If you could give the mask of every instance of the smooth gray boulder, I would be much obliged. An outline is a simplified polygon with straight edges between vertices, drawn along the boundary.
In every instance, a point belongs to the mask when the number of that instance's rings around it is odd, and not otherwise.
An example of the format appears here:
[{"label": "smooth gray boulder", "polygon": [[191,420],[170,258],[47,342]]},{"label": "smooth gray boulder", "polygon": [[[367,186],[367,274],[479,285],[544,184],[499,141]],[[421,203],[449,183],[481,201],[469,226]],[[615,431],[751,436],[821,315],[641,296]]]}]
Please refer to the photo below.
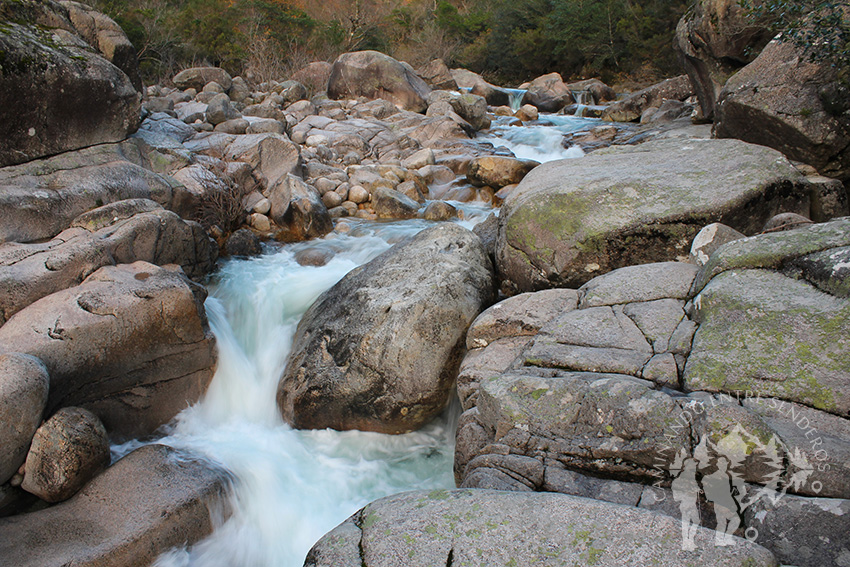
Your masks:
[{"label": "smooth gray boulder", "polygon": [[328,96],[333,99],[364,97],[375,99],[381,98],[389,101],[403,109],[415,112],[424,112],[427,108],[427,98],[431,89],[415,72],[409,65],[398,61],[387,55],[374,51],[362,51],[341,54],[333,64],[327,87]]},{"label": "smooth gray boulder", "polygon": [[560,73],[549,73],[549,74],[538,77],[531,81],[523,98],[523,103],[532,105],[543,112],[557,112],[574,101],[571,91],[563,81]]},{"label": "smooth gray boulder", "polygon": [[[4,22],[0,40],[4,71],[0,79],[0,121],[4,126],[4,134],[0,144],[0,166],[18,164],[46,156],[103,143],[120,141],[135,131],[140,123],[141,96],[128,75],[104,57],[98,50],[99,44],[90,45],[75,27],[67,7],[52,1],[21,0],[4,4],[0,9],[0,17]],[[126,45],[130,43],[115,23],[109,20],[116,39],[120,37]],[[97,14],[104,21],[109,19],[101,14]]]},{"label": "smooth gray boulder", "polygon": [[100,268],[79,285],[44,297],[12,316],[0,329],[0,352],[20,352],[38,357],[47,368],[50,376],[48,413],[64,406],[79,406],[90,410],[100,418],[113,438],[122,439],[151,433],[201,396],[212,377],[216,359],[214,338],[208,328],[203,305],[205,290],[187,279],[177,267],[167,269],[141,262]]},{"label": "smooth gray boulder", "polygon": [[96,270],[106,265],[133,263],[140,260],[159,265],[179,264],[190,277],[200,279],[214,269],[218,251],[217,247],[198,223],[185,221],[172,212],[164,210],[153,201],[141,199],[118,202],[95,209],[77,218],[70,227],[49,241],[36,244],[0,243],[0,325],[26,306],[50,294],[79,284]]},{"label": "smooth gray boulder", "polygon": [[37,359],[23,354],[13,353],[0,355],[0,485],[5,484],[18,470],[25,460],[32,438],[40,424],[47,401],[49,378],[46,367]]},{"label": "smooth gray boulder", "polygon": [[[577,287],[597,275],[625,266],[687,257],[693,236],[706,224],[720,221],[745,234],[759,233],[766,220],[780,212],[796,212],[813,218],[825,196],[775,150],[736,141],[695,139],[684,142],[669,139],[648,142],[636,147],[622,147],[600,150],[579,160],[559,160],[540,165],[529,173],[505,201],[501,214],[496,259],[503,285],[512,291],[528,291],[550,287]],[[846,214],[846,207],[822,213],[826,218]]]},{"label": "smooth gray boulder", "polygon": [[70,500],[41,511],[0,519],[0,554],[6,567],[58,567],[72,565],[83,567],[102,567],[110,565],[149,565],[162,553],[176,546],[190,545],[204,538],[230,514],[225,492],[231,483],[228,474],[208,461],[201,461],[163,445],[148,445],[134,451],[117,462],[85,487]]},{"label": "smooth gray boulder", "polygon": [[67,500],[110,464],[110,450],[107,432],[97,416],[82,408],[65,407],[61,409],[48,419],[36,432],[26,459],[24,477],[20,488],[46,501],[53,503]]},{"label": "smooth gray boulder", "polygon": [[193,88],[200,93],[206,84],[212,82],[218,83],[222,88],[226,90],[230,88],[232,84],[232,78],[226,70],[216,67],[192,67],[179,72],[174,76],[172,80],[175,86],[180,89],[186,89]]},{"label": "smooth gray boulder", "polygon": [[485,566],[554,565],[591,566],[654,565],[676,567],[688,565],[737,566],[774,566],[778,563],[768,550],[737,537],[730,547],[714,547],[714,531],[696,527],[694,551],[683,551],[680,522],[669,517],[642,509],[560,494],[544,493],[513,493],[488,490],[436,490],[403,493],[378,500],[365,507],[321,539],[308,554],[304,567],[382,567],[402,564],[412,566],[457,565]]},{"label": "smooth gray boulder", "polygon": [[446,405],[464,348],[464,336],[470,323],[493,297],[492,266],[476,235],[454,224],[445,223],[423,231],[346,275],[341,281],[318,298],[299,323],[290,357],[279,384],[277,399],[283,417],[296,428],[354,429],[398,433],[417,429],[439,413]]},{"label": "smooth gray boulder", "polygon": [[140,147],[134,141],[117,144],[105,144],[0,169],[0,237],[0,242],[29,242],[52,238],[68,227],[75,218],[92,209],[117,201],[129,199],[150,199],[169,209],[172,205],[176,182],[147,169]]}]

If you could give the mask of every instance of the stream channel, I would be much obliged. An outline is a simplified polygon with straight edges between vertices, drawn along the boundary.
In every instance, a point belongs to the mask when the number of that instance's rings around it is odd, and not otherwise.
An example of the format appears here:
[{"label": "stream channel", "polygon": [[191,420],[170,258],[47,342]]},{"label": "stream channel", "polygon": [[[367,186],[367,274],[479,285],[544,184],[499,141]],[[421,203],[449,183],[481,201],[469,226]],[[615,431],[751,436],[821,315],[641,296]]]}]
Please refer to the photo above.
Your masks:
[{"label": "stream channel", "polygon": [[[454,488],[452,469],[455,427],[459,404],[454,404],[439,418],[419,431],[395,436],[356,431],[294,430],[283,422],[277,410],[275,394],[299,319],[316,298],[350,271],[431,224],[423,220],[374,222],[346,219],[351,230],[341,235],[337,230],[323,239],[282,246],[267,246],[261,257],[225,259],[210,282],[206,309],[219,349],[218,369],[202,401],[184,411],[168,426],[165,437],[113,446],[114,459],[149,441],[169,445],[227,468],[235,477],[231,497],[232,516],[218,525],[211,536],[188,549],[174,549],[160,556],[154,567],[299,567],[313,543],[349,516],[374,499],[408,490]],[[563,149],[563,134],[591,128],[600,121],[569,116],[545,115],[534,125],[513,128],[498,118],[476,141],[506,147],[519,157],[544,161],[585,155],[578,147]],[[470,229],[494,210],[482,203],[451,203],[463,211],[462,225]],[[314,250],[333,257],[322,267],[300,266],[295,255]]]}]

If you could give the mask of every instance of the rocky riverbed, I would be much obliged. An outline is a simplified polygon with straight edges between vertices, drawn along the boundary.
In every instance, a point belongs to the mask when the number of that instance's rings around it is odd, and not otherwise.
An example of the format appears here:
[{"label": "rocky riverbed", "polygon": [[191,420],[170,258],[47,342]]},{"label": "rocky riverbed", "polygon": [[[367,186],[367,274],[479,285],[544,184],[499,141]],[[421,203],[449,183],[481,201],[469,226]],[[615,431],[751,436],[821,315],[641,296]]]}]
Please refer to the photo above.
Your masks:
[{"label": "rocky riverbed", "polygon": [[[554,72],[511,90],[437,60],[418,70],[378,52],[354,52],[265,84],[251,84],[216,67],[186,68],[165,85],[142,86],[132,46],[114,21],[73,1],[27,0],[2,4],[0,120],[10,131],[0,147],[0,563],[11,566],[293,564],[315,565],[649,565],[850,565],[850,223],[848,201],[850,119],[833,72],[775,40],[726,83],[732,45],[721,37],[741,16],[705,0],[681,22],[677,36],[689,73],[633,93],[618,93],[597,79],[568,83]],[[265,499],[280,507],[303,479],[307,500],[294,509],[259,512]],[[303,458],[310,465],[285,477],[279,464]],[[277,532],[292,532],[293,546],[272,550]],[[698,35],[713,38],[715,51],[694,44]],[[229,557],[227,537],[245,539]],[[457,397],[461,416],[445,412]],[[305,520],[315,507],[323,521]]]}]

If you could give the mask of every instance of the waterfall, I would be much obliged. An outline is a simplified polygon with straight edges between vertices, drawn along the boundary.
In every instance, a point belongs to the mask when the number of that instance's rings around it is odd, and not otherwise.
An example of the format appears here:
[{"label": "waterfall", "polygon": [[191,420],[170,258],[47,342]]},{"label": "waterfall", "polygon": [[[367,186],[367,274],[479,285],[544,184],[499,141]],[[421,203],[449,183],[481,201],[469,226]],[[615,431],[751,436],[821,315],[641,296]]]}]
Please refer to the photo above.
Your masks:
[{"label": "waterfall", "polygon": [[593,105],[595,103],[593,95],[591,91],[587,90],[582,90],[578,91],[570,91],[573,97],[577,104],[585,106]]},{"label": "waterfall", "polygon": [[535,160],[541,163],[558,159],[583,157],[585,154],[579,146],[564,147],[565,135],[582,130],[586,130],[601,124],[601,120],[565,115],[541,114],[538,123],[522,127],[508,126],[501,116],[492,125],[488,136],[477,137],[478,141],[490,143],[494,146],[507,148],[518,158]]},{"label": "waterfall", "polygon": [[[210,296],[206,303],[210,324],[217,339],[219,361],[215,376],[203,400],[180,414],[167,437],[152,441],[186,450],[230,469],[236,479],[231,497],[232,516],[216,528],[211,536],[188,549],[178,548],[161,555],[155,567],[298,567],[315,541],[364,505],[380,497],[407,490],[455,487],[452,469],[456,413],[449,412],[418,432],[395,436],[353,431],[297,431],[283,423],[276,408],[275,393],[299,319],[317,297],[351,270],[378,255],[399,240],[430,225],[424,220],[378,223],[351,220],[348,234],[333,233],[324,239],[289,245],[252,259],[231,259],[223,263],[210,287]],[[470,228],[490,212],[484,205],[452,203],[465,211],[463,224]],[[295,261],[299,251],[318,251],[331,259],[322,267],[302,266]],[[137,440],[112,448],[119,457],[144,443]]]},{"label": "waterfall", "polygon": [[521,108],[523,99],[527,91],[528,90],[522,89],[504,88],[503,90],[507,91],[509,96],[509,105],[511,109],[515,112]]}]

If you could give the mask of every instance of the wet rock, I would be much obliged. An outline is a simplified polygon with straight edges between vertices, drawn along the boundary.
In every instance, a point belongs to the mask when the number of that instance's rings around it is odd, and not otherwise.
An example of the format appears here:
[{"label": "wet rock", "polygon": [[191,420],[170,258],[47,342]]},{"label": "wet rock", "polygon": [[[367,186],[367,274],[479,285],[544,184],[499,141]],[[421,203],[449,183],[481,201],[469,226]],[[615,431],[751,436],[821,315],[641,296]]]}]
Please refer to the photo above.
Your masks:
[{"label": "wet rock", "polygon": [[521,291],[558,286],[576,287],[597,275],[619,267],[686,257],[692,240],[702,225],[719,221],[747,235],[760,231],[765,221],[781,210],[809,215],[816,207],[813,202],[820,198],[801,174],[776,151],[731,140],[693,140],[683,144],[677,140],[658,140],[635,147],[601,149],[579,160],[560,160],[540,165],[526,176],[503,205],[496,261],[503,280],[509,280],[511,288]]},{"label": "wet rock", "polygon": [[200,397],[212,377],[215,363],[214,339],[208,329],[202,302],[206,291],[191,282],[178,270],[167,270],[142,261],[135,264],[101,267],[79,285],[47,296],[20,311],[0,327],[0,351],[30,354],[42,360],[50,375],[50,387],[47,412],[66,406],[79,406],[90,410],[100,418],[114,438],[135,437],[150,433]]},{"label": "wet rock", "polygon": [[130,263],[141,260],[159,265],[179,264],[190,277],[201,278],[214,268],[218,250],[199,224],[182,220],[175,214],[148,200],[132,200],[118,202],[95,209],[75,220],[72,227],[59,234],[55,239],[38,244],[4,243],[0,248],[0,325],[26,306],[52,293],[77,285],[101,267],[118,263]]},{"label": "wet rock", "polygon": [[94,414],[81,408],[66,407],[61,409],[48,419],[36,432],[26,459],[26,466],[22,489],[48,502],[54,503],[66,500],[75,494],[88,482],[110,464],[109,440],[104,426]]},{"label": "wet rock", "polygon": [[487,82],[479,75],[471,71],[464,69],[452,69],[451,72],[455,81],[460,88],[465,89],[472,94],[484,97],[489,105],[496,106],[509,105],[509,96],[508,92]]},{"label": "wet rock", "polygon": [[[132,73],[131,64],[135,57],[132,46],[116,24],[98,12],[66,7],[58,3],[24,0],[3,6],[4,33],[0,37],[0,49],[4,54],[4,73],[0,80],[0,123],[4,124],[4,135],[0,145],[0,166],[22,163],[42,157],[94,145],[123,140],[138,128],[140,121],[141,96],[131,78],[121,69],[102,55],[97,48],[111,44],[115,49],[116,62]],[[103,33],[83,33],[74,26],[74,19],[80,24],[84,13],[97,15]],[[89,23],[96,25],[93,17]]]},{"label": "wet rock", "polygon": [[531,105],[526,104],[521,107],[515,114],[516,118],[524,122],[533,121],[539,119],[539,113],[537,108]]},{"label": "wet rock", "polygon": [[370,504],[321,539],[308,554],[304,566],[374,567],[394,565],[400,556],[410,566],[429,566],[449,564],[483,565],[557,564],[606,566],[654,564],[673,567],[686,564],[698,556],[700,562],[718,566],[777,565],[773,555],[761,546],[736,538],[734,546],[714,547],[714,531],[699,527],[695,531],[695,551],[682,551],[680,522],[669,517],[637,508],[560,494],[542,493],[510,493],[488,490],[439,490],[430,492],[408,492],[384,498]]},{"label": "wet rock", "polygon": [[0,530],[5,535],[0,541],[0,554],[8,567],[58,567],[71,564],[89,567],[108,565],[131,565],[152,563],[158,555],[174,547],[194,543],[206,537],[228,514],[225,491],[229,483],[228,474],[208,462],[201,462],[164,445],[149,445],[134,451],[113,465],[70,500],[45,510],[0,520]]},{"label": "wet rock", "polygon": [[369,98],[382,98],[391,102],[406,110],[423,113],[427,108],[426,100],[431,88],[407,65],[377,51],[360,51],[341,55],[334,63],[328,83],[328,96],[335,99],[362,96]]},{"label": "wet rock", "polygon": [[278,181],[268,192],[268,198],[271,204],[270,217],[282,230],[277,234],[276,239],[286,242],[293,242],[323,236],[333,230],[333,223],[321,198],[317,191],[299,178],[290,174]]},{"label": "wet rock", "polygon": [[403,194],[383,186],[378,186],[373,189],[371,197],[372,206],[379,218],[396,219],[403,219],[414,218],[418,215],[419,203]]},{"label": "wet rock", "polygon": [[228,255],[233,256],[254,256],[262,253],[262,247],[259,238],[250,230],[246,228],[242,228],[230,235],[225,244],[225,250]]},{"label": "wet rock", "polygon": [[25,460],[32,438],[40,424],[47,401],[49,378],[47,370],[41,362],[33,357],[21,354],[12,353],[0,355],[0,485],[5,484],[18,470]]},{"label": "wet rock", "polygon": [[687,75],[682,75],[667,80],[632,94],[627,97],[608,106],[603,113],[603,119],[622,122],[627,122],[639,119],[644,110],[653,107],[658,108],[666,100],[674,100],[681,101],[686,99],[694,94],[693,88]]},{"label": "wet rock", "polygon": [[498,234],[498,219],[492,212],[483,222],[479,223],[473,228],[473,232],[480,238],[489,256],[494,260],[496,241]]},{"label": "wet rock", "polygon": [[466,176],[468,181],[476,186],[489,186],[495,188],[500,188],[505,186],[519,183],[525,176],[529,172],[540,164],[533,160],[521,160],[513,158],[493,156],[486,156],[471,160]]},{"label": "wet rock", "polygon": [[492,274],[489,261],[478,238],[458,225],[442,224],[422,232],[352,272],[317,300],[299,324],[293,350],[279,385],[277,402],[285,419],[298,428],[356,429],[396,433],[416,429],[439,413],[446,404],[463,348],[463,337],[470,322],[492,297]]},{"label": "wet rock", "polygon": [[616,100],[617,96],[615,91],[609,86],[598,79],[588,79],[567,84],[567,88],[571,91],[589,91],[593,96],[595,104],[602,104],[602,103]]},{"label": "wet rock", "polygon": [[434,221],[447,221],[458,216],[458,212],[456,208],[450,204],[443,201],[431,201],[426,207],[423,213],[423,219]]}]

